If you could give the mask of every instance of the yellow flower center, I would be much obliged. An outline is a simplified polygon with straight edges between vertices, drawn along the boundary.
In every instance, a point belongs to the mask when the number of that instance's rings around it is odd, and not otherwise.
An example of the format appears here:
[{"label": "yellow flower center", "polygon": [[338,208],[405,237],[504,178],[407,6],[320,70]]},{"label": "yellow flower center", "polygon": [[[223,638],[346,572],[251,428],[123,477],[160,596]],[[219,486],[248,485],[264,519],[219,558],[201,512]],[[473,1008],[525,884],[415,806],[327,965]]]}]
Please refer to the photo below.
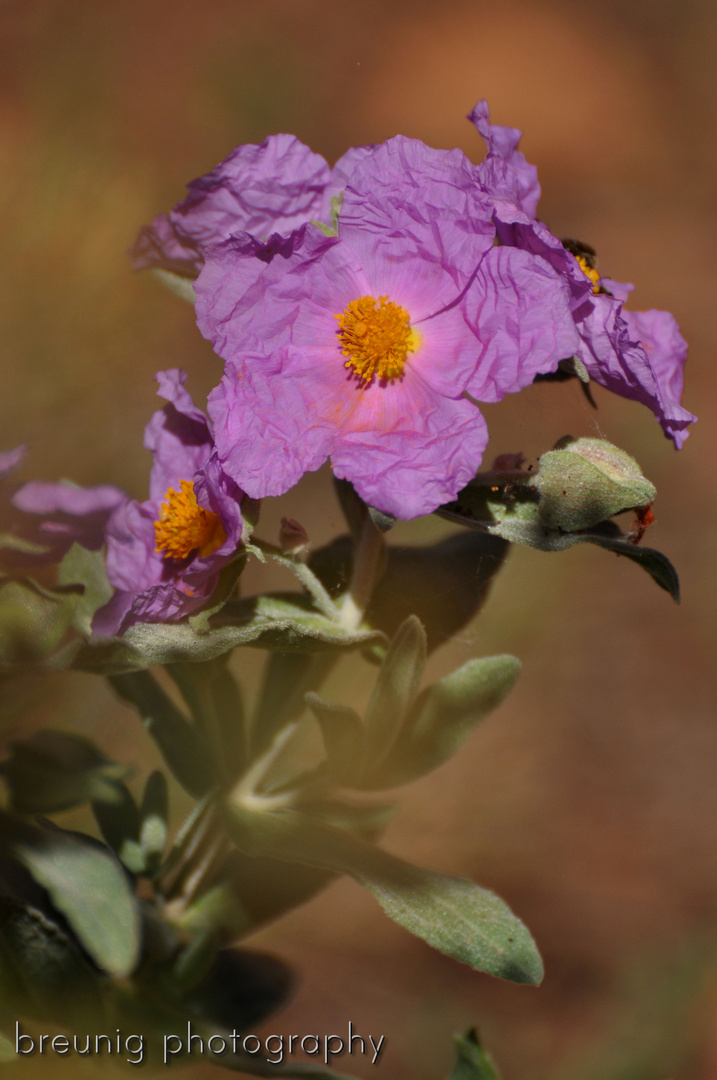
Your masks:
[{"label": "yellow flower center", "polygon": [[154,524],[157,545],[154,551],[164,554],[165,558],[183,559],[195,551],[201,556],[207,556],[217,550],[226,541],[226,534],[218,515],[197,504],[193,481],[180,480],[180,492],[170,487],[160,508],[158,519]]},{"label": "yellow flower center", "polygon": [[600,275],[597,270],[593,267],[585,256],[579,254],[575,256],[582,270],[587,277],[593,284],[592,292],[596,294],[600,293]]},{"label": "yellow flower center", "polygon": [[365,296],[352,301],[341,314],[335,316],[339,324],[338,336],[342,354],[347,357],[344,366],[352,371],[367,386],[375,376],[382,381],[391,381],[402,377],[408,355],[418,347],[420,337],[411,326],[409,313],[402,307],[389,300],[387,296],[378,297]]}]

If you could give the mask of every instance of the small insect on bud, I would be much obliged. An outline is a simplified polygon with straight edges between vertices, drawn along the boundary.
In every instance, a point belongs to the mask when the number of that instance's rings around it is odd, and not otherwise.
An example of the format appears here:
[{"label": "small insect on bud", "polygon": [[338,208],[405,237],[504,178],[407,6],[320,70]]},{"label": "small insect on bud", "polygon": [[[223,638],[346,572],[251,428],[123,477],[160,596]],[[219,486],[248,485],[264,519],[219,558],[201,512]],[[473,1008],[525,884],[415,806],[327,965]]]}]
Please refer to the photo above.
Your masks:
[{"label": "small insect on bud", "polygon": [[540,495],[539,518],[546,527],[566,532],[575,532],[595,525],[621,512],[649,506],[655,497],[657,489],[643,476],[636,460],[619,448],[603,440],[590,438],[573,439],[569,437],[560,441],[554,450],[541,456],[539,471],[535,478],[535,485]]},{"label": "small insect on bud", "polygon": [[308,548],[309,538],[303,526],[294,519],[282,518],[279,539],[282,551],[287,554],[300,555]]}]

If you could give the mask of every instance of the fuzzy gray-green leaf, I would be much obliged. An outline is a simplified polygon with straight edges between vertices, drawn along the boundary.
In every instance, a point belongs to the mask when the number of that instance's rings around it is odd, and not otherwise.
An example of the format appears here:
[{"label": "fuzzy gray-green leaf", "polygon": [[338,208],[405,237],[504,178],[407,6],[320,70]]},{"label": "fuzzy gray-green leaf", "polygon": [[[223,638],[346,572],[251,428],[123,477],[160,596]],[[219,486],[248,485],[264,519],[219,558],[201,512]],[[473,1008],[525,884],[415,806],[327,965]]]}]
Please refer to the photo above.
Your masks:
[{"label": "fuzzy gray-green leaf", "polygon": [[498,706],[513,687],[520,670],[520,662],[511,655],[470,660],[458,670],[424,690],[407,720],[388,758],[376,772],[366,777],[364,787],[374,789],[388,787],[408,782],[434,769],[455,754],[480,721]]},{"label": "fuzzy gray-green leaf", "polygon": [[372,761],[384,758],[389,751],[408,712],[416,699],[426,660],[426,636],[422,624],[415,616],[409,616],[401,626],[392,640],[383,662],[365,714],[367,768],[371,768]]},{"label": "fuzzy gray-green leaf", "polygon": [[77,651],[71,661],[75,668],[103,674],[118,674],[161,664],[210,660],[242,645],[286,651],[313,652],[334,649],[357,649],[385,639],[377,631],[347,630],[314,609],[309,599],[299,594],[276,594],[227,602],[209,621],[206,628],[198,634],[189,623],[144,623],[133,626],[122,637],[93,639]]}]

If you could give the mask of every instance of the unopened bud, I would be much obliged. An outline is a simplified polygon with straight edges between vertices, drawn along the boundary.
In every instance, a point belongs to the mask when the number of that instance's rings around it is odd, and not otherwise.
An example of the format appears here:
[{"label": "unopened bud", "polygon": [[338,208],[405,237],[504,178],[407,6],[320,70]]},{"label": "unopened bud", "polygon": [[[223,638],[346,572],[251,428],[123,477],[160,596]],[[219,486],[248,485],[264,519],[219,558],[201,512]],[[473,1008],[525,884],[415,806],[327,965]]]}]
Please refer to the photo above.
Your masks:
[{"label": "unopened bud", "polygon": [[655,499],[656,489],[642,474],[639,464],[629,454],[604,440],[589,438],[562,440],[556,449],[541,456],[539,471],[535,478],[535,486],[540,494],[539,518],[546,527],[567,532],[573,532],[591,527],[623,511],[647,506]]},{"label": "unopened bud", "polygon": [[300,555],[308,546],[309,540],[307,532],[301,524],[294,519],[282,518],[279,538],[282,551],[287,554]]}]

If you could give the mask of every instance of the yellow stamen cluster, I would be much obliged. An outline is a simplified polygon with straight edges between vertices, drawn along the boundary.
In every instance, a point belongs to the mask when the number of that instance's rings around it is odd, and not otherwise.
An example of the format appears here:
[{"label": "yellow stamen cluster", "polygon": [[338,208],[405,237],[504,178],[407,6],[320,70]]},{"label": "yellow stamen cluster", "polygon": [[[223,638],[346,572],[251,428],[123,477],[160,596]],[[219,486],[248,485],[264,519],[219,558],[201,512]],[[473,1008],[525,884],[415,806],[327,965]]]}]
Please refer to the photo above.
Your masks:
[{"label": "yellow stamen cluster", "polygon": [[411,327],[409,313],[402,307],[389,300],[387,296],[379,297],[378,302],[373,296],[365,296],[352,301],[341,314],[335,316],[339,324],[338,335],[342,354],[347,357],[344,366],[352,371],[363,384],[368,385],[375,376],[381,381],[392,381],[402,376],[408,355],[416,349],[419,335]]},{"label": "yellow stamen cluster", "polygon": [[600,293],[600,275],[596,269],[590,264],[585,256],[577,254],[576,258],[582,270],[587,277],[593,284],[592,292],[596,294]]},{"label": "yellow stamen cluster", "polygon": [[163,553],[165,558],[183,559],[194,552],[204,557],[217,550],[226,541],[226,534],[218,515],[197,504],[193,482],[180,479],[180,491],[169,488],[160,509],[158,520],[154,522],[156,541],[156,552]]}]

